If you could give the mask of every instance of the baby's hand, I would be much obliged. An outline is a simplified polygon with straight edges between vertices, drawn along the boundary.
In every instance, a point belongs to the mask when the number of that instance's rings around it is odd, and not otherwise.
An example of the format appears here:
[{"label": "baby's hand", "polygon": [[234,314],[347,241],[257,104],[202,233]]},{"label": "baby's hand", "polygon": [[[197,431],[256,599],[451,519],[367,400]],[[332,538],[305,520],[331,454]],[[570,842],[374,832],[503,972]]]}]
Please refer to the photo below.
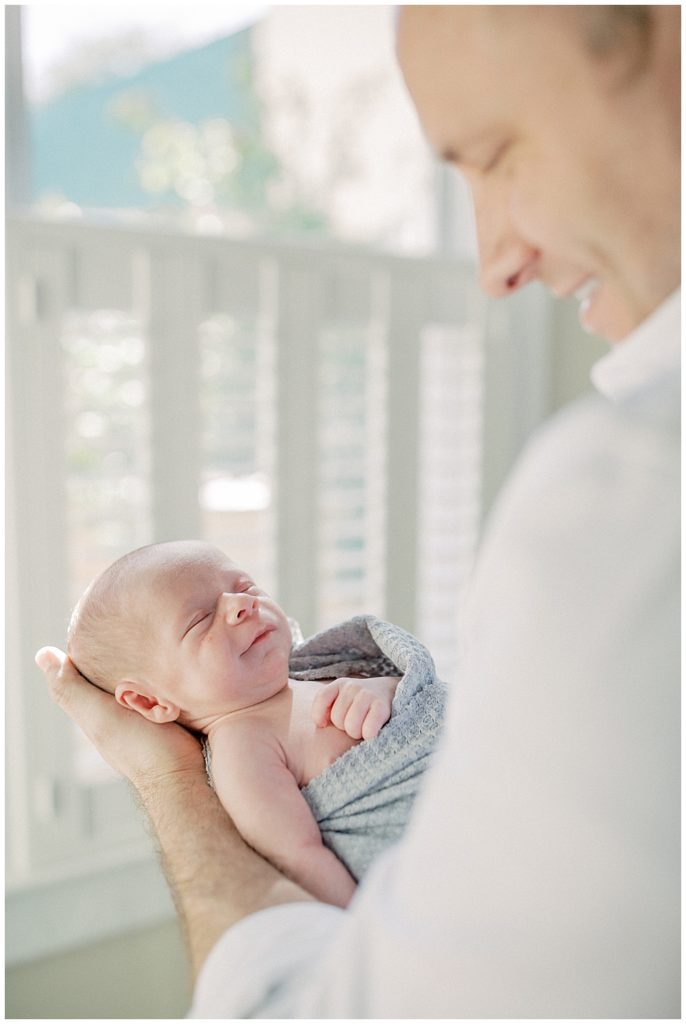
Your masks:
[{"label": "baby's hand", "polygon": [[377,677],[361,679],[343,677],[323,685],[313,701],[311,713],[313,720],[318,727],[325,727],[332,724],[352,738],[366,740],[375,737],[391,716],[392,701],[400,677]]}]

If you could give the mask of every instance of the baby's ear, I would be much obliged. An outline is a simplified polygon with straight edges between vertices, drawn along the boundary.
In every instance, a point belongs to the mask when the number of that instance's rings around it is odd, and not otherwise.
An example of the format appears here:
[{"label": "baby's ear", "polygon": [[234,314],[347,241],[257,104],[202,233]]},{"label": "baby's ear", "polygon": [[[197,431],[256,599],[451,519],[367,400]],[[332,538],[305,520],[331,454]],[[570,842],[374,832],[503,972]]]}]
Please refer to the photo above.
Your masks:
[{"label": "baby's ear", "polygon": [[142,693],[136,688],[136,684],[129,681],[118,683],[115,689],[115,699],[123,706],[140,714],[154,723],[161,724],[176,721],[180,713],[179,707],[169,701]]}]

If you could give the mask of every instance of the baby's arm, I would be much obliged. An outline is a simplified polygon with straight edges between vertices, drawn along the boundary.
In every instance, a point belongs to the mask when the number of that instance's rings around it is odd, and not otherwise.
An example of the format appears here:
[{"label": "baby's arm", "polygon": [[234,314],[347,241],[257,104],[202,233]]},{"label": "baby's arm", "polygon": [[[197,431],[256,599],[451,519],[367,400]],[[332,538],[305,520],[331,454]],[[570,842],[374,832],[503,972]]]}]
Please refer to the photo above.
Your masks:
[{"label": "baby's arm", "polygon": [[212,742],[212,765],[214,786],[221,802],[245,840],[280,870],[320,900],[342,907],[347,906],[356,888],[356,882],[336,856],[323,844],[319,829],[276,740],[269,734],[252,724],[245,723],[218,734]]},{"label": "baby's arm", "polygon": [[358,678],[342,677],[322,686],[313,701],[311,711],[313,721],[319,728],[332,724],[352,738],[368,740],[376,736],[391,717],[393,697],[401,677],[386,677]]}]

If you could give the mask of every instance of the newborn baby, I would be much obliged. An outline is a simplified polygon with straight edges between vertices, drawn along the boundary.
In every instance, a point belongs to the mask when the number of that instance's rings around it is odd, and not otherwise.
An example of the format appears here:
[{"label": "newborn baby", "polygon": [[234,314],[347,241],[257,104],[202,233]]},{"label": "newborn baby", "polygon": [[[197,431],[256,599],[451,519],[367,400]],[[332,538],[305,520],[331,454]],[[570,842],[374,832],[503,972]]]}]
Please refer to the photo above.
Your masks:
[{"label": "newborn baby", "polygon": [[211,751],[213,782],[219,798],[247,842],[320,900],[345,907],[355,890],[356,881],[334,853],[323,844],[317,822],[300,791],[354,745],[377,734],[389,716],[398,677],[365,679],[362,701],[345,697],[338,681],[327,687],[318,681],[288,679],[292,637],[289,622],[281,608],[242,570],[215,547],[203,542],[185,541],[153,545],[133,551],[117,561],[90,585],[73,611],[66,650],[80,671],[94,684],[113,693],[119,703],[158,724],[176,722],[205,735]]}]

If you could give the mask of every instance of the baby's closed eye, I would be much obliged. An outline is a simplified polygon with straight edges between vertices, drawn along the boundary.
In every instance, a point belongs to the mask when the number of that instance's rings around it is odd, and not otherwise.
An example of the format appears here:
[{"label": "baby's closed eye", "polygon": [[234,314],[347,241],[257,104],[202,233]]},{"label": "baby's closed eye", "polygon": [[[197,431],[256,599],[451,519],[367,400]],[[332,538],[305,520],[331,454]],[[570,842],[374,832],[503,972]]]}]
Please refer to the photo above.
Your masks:
[{"label": "baby's closed eye", "polygon": [[186,636],[199,625],[204,621],[210,617],[211,612],[203,612],[194,617],[184,634],[184,638]]}]

